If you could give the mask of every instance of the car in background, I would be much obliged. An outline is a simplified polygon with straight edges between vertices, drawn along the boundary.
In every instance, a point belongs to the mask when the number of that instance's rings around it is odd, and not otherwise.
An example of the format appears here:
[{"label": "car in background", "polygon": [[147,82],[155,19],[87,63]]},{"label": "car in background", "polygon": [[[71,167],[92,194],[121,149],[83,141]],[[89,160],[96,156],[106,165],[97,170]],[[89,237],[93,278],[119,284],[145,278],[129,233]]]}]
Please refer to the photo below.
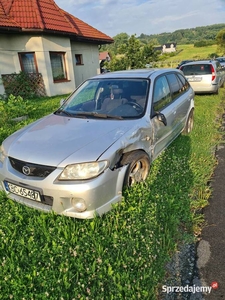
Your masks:
[{"label": "car in background", "polygon": [[216,60],[220,62],[221,66],[225,68],[225,57],[217,57]]},{"label": "car in background", "polygon": [[123,188],[128,187],[145,180],[149,173],[151,162],[182,132],[187,134],[192,131],[193,124],[194,102],[194,91],[179,69],[145,69],[110,72],[98,75],[85,81],[63,102],[61,107],[51,114],[21,129],[10,136],[3,142],[0,148],[0,188],[7,193],[9,198],[26,205],[46,212],[53,211],[58,214],[84,219],[100,215],[110,210],[113,204],[121,200]]},{"label": "car in background", "polygon": [[184,60],[180,62],[176,68],[179,69],[180,69],[180,68],[182,65],[193,61],[194,60]]},{"label": "car in background", "polygon": [[195,61],[185,64],[180,67],[180,69],[183,73],[192,87],[196,94],[197,93],[211,93],[218,94],[219,88],[224,86],[225,76],[224,71],[220,63],[216,60],[202,60],[200,61]]}]

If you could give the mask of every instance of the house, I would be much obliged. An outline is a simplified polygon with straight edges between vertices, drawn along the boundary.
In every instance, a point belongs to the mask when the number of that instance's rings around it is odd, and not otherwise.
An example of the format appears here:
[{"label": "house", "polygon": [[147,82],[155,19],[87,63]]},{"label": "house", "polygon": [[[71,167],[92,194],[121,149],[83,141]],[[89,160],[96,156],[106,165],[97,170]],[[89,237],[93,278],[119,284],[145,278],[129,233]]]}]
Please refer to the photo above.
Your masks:
[{"label": "house", "polygon": [[0,95],[4,94],[5,90],[4,82],[9,81],[13,73],[19,73],[23,71],[39,77],[38,81],[42,81],[42,93],[51,96],[70,93],[84,80],[89,77],[100,73],[99,56],[99,46],[105,44],[113,43],[113,39],[105,34],[58,7],[53,0],[0,0]]},{"label": "house", "polygon": [[166,43],[160,46],[156,47],[154,47],[155,52],[156,51],[161,51],[161,53],[169,53],[176,52],[176,43]]},{"label": "house", "polygon": [[100,52],[99,55],[99,63],[101,63],[103,61],[110,61],[110,55],[108,51],[102,51],[104,52]]},{"label": "house", "polygon": [[171,53],[176,51],[176,43],[165,43],[167,44],[162,45],[162,52],[165,53]]},{"label": "house", "polygon": [[104,63],[106,62],[110,62],[111,58],[110,59],[110,55],[108,51],[103,51],[105,52],[101,52],[100,51],[99,56],[100,72],[103,73],[107,70],[104,67]]}]

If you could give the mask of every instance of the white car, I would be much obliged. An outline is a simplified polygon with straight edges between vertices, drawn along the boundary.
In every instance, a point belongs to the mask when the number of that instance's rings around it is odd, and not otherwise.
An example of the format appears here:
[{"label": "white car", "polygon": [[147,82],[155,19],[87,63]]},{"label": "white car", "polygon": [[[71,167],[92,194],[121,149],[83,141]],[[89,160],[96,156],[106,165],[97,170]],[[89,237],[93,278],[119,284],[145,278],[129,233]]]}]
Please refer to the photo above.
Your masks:
[{"label": "white car", "polygon": [[180,68],[189,82],[196,94],[203,94],[207,93],[218,94],[220,87],[223,87],[225,79],[225,75],[224,70],[221,65],[217,60],[204,60],[200,61],[195,61],[182,65]]}]

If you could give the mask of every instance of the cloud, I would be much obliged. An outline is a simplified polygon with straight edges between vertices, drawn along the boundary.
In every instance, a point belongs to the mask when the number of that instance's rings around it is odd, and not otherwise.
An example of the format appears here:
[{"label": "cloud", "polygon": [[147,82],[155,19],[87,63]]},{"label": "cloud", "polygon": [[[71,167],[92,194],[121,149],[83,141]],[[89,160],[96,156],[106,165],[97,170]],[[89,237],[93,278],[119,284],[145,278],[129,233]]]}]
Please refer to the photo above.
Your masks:
[{"label": "cloud", "polygon": [[126,0],[122,1],[114,0],[102,0],[95,2],[88,0],[55,0],[57,5],[90,25],[112,37],[120,33],[124,32],[130,35],[135,34],[139,35],[142,33],[150,35],[155,33],[170,32],[180,29],[191,28],[221,23],[225,23],[225,0],[189,0],[185,5],[183,0],[163,0],[159,1],[155,0]]}]

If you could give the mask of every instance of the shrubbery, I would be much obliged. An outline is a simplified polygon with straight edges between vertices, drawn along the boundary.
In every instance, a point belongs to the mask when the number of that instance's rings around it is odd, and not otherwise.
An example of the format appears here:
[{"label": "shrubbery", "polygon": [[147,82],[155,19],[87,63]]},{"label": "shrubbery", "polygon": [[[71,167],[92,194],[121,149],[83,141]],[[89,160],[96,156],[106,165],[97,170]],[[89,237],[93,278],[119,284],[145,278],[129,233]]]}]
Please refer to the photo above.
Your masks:
[{"label": "shrubbery", "polygon": [[0,99],[0,117],[1,115],[0,122],[0,141],[1,143],[1,138],[5,138],[6,137],[16,129],[18,129],[22,126],[25,125],[26,121],[25,118],[22,118],[20,123],[18,117],[29,116],[30,113],[35,111],[35,108],[30,101],[26,100],[24,100],[21,96],[17,96],[11,95],[6,100]]},{"label": "shrubbery", "polygon": [[204,47],[209,46],[215,44],[215,41],[205,40],[200,40],[202,41],[197,41],[194,43],[194,47]]}]

